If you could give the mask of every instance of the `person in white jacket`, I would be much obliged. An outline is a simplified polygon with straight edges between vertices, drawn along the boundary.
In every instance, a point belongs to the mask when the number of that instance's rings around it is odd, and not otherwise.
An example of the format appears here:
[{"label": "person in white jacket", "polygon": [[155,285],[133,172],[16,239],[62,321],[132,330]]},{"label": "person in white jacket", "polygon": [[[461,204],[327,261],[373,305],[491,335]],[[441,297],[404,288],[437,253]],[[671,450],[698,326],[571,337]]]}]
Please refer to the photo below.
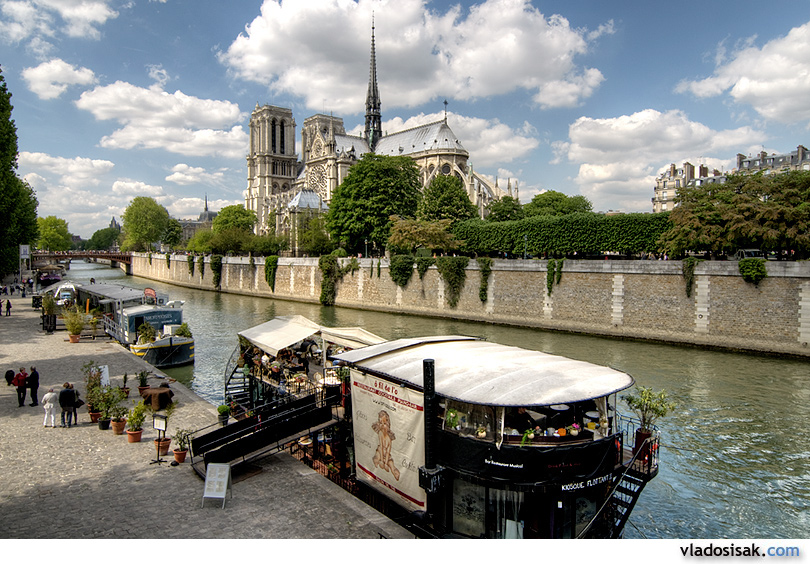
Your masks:
[{"label": "person in white jacket", "polygon": [[[55,415],[59,397],[52,387],[51,387],[42,399],[42,405],[45,411],[44,428],[49,426],[55,428]],[[47,423],[50,419],[50,425]]]}]

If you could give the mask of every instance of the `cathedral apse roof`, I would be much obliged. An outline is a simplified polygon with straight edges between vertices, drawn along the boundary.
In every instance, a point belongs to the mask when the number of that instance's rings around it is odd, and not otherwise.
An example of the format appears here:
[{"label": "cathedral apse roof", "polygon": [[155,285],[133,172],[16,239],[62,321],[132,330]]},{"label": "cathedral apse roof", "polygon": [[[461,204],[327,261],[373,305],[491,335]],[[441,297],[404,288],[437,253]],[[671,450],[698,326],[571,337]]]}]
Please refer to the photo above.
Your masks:
[{"label": "cathedral apse roof", "polygon": [[429,151],[453,151],[467,153],[459,140],[444,120],[416,127],[382,137],[375,148],[375,154],[391,156],[408,155]]},{"label": "cathedral apse roof", "polygon": [[324,203],[316,192],[311,190],[302,190],[295,195],[288,205],[288,209],[322,209],[324,212],[328,210],[328,206]]}]

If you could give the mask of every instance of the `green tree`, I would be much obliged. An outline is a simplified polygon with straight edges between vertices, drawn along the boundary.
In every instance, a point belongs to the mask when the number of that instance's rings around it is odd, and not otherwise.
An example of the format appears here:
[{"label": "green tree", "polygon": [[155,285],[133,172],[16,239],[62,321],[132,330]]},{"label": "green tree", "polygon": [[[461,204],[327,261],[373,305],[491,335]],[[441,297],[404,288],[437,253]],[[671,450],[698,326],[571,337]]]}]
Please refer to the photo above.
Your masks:
[{"label": "green tree", "polygon": [[160,241],[166,230],[169,218],[168,211],[153,198],[140,196],[133,198],[122,216],[125,236],[122,250],[142,251],[151,249],[153,243]]},{"label": "green tree", "polygon": [[487,205],[488,215],[484,218],[488,221],[497,222],[519,220],[525,218],[525,213],[523,208],[518,199],[507,195],[491,202]]},{"label": "green tree", "polygon": [[247,251],[254,237],[253,233],[236,227],[230,227],[226,229],[214,230],[213,236],[210,240],[210,244],[213,252],[223,254],[232,253],[239,254]]},{"label": "green tree", "polygon": [[188,251],[200,253],[212,253],[212,248],[211,241],[214,236],[212,229],[198,229],[185,245]]},{"label": "green tree", "polygon": [[251,232],[257,220],[255,212],[246,209],[241,205],[231,205],[223,208],[214,219],[212,228],[215,234],[225,230],[236,229]]},{"label": "green tree", "polygon": [[393,222],[391,232],[388,243],[390,247],[402,253],[415,254],[417,250],[421,248],[431,250],[453,251],[460,247],[460,242],[455,239],[450,231],[452,220],[448,218],[435,221],[424,221],[412,219],[403,219],[395,216],[391,218]]},{"label": "green tree", "polygon": [[344,244],[352,252],[363,251],[366,240],[380,249],[384,247],[390,234],[390,216],[397,215],[414,218],[419,200],[420,181],[418,168],[411,158],[401,156],[391,157],[367,153],[350,171],[348,175],[335,191],[327,215],[326,226],[334,241]]},{"label": "green tree", "polygon": [[112,248],[114,244],[118,239],[120,232],[115,227],[109,227],[97,231],[93,233],[86,246],[87,249],[94,250],[108,250]]},{"label": "green tree", "polygon": [[575,213],[592,212],[592,203],[583,196],[568,196],[562,193],[550,190],[537,195],[527,204],[523,208],[526,217],[539,216],[561,216]]},{"label": "green tree", "polygon": [[169,218],[161,238],[163,244],[172,249],[176,247],[181,242],[183,235],[183,231],[182,226],[178,220],[173,218]]},{"label": "green tree", "polygon": [[54,216],[49,216],[44,218],[37,218],[37,222],[39,231],[39,238],[37,242],[38,248],[53,251],[66,251],[71,249],[72,243],[72,237],[68,230],[68,223],[63,219],[58,218]]},{"label": "green tree", "polygon": [[438,175],[430,182],[429,186],[425,189],[417,210],[417,218],[424,221],[435,221],[447,219],[451,220],[451,225],[457,222],[472,219],[478,216],[477,209],[470,199],[460,179],[454,176]]},{"label": "green tree", "polygon": [[33,189],[16,175],[18,150],[16,126],[11,116],[13,108],[10,94],[0,68],[0,275],[16,271],[19,264],[19,244],[32,244],[38,239],[37,212],[38,203]]},{"label": "green tree", "polygon": [[254,255],[267,256],[271,256],[278,255],[280,251],[285,250],[289,248],[289,243],[287,237],[283,235],[268,234],[261,236],[253,236],[246,247],[243,250],[252,252]]},{"label": "green tree", "polygon": [[300,246],[302,251],[309,256],[319,256],[331,253],[336,247],[335,243],[330,239],[326,229],[326,219],[322,216],[316,216],[311,218],[307,221],[306,226],[302,231],[300,237]]}]

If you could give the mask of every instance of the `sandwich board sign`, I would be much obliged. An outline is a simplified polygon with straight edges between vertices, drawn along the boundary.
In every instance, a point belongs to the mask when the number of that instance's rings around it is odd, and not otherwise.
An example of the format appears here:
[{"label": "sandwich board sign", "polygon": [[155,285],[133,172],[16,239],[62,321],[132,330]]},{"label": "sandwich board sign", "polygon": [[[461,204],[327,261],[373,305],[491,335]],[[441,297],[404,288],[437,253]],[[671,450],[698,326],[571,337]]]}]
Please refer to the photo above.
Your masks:
[{"label": "sandwich board sign", "polygon": [[230,464],[216,463],[209,463],[206,468],[206,476],[204,490],[201,507],[203,507],[206,498],[218,499],[222,499],[222,508],[225,508],[225,497],[229,492],[232,499],[232,493],[231,470]]}]

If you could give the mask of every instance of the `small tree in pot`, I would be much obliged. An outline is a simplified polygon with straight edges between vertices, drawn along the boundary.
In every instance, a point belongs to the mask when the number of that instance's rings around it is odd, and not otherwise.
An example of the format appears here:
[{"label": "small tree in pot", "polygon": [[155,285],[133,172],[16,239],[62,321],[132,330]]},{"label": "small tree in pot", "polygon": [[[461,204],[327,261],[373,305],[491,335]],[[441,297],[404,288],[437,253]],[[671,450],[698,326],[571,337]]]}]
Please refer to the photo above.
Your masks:
[{"label": "small tree in pot", "polygon": [[143,425],[148,411],[148,408],[142,399],[137,402],[133,402],[133,408],[131,408],[128,414],[128,428],[127,432],[128,438],[128,442],[140,442],[141,438]]},{"label": "small tree in pot", "polygon": [[176,444],[176,446],[173,452],[175,460],[179,463],[184,462],[188,449],[190,438],[192,431],[184,429],[178,429],[172,437]]},{"label": "small tree in pot", "polygon": [[636,433],[636,445],[633,452],[636,452],[647,439],[652,436],[655,422],[660,418],[665,416],[676,407],[676,403],[668,401],[668,393],[664,390],[655,393],[650,387],[640,386],[630,394],[622,396],[628,406],[639,418],[640,426]]}]

